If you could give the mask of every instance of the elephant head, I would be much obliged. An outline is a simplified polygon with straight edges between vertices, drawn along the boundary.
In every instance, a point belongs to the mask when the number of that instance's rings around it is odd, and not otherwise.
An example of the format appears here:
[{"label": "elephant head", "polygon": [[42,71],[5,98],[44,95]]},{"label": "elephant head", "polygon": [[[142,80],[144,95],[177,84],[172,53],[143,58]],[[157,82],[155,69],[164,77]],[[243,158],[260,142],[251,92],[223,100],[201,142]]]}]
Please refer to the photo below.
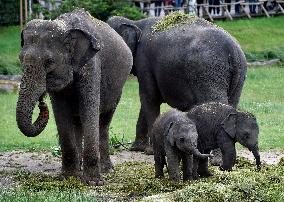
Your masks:
[{"label": "elephant head", "polygon": [[230,137],[249,149],[253,154],[256,160],[256,165],[259,170],[261,165],[260,158],[258,144],[258,140],[259,128],[255,117],[253,114],[246,112],[236,111],[236,113],[233,113],[229,114],[223,122],[222,125],[223,128]]},{"label": "elephant head", "polygon": [[207,158],[211,156],[210,154],[201,154],[197,148],[198,133],[197,132],[196,127],[194,123],[190,121],[183,122],[179,121],[180,122],[171,122],[167,127],[165,131],[165,135],[166,139],[170,144],[172,147],[176,147],[181,151],[190,154],[192,154],[197,157],[202,158]]},{"label": "elephant head", "polygon": [[[73,82],[74,78],[73,74],[81,68],[98,50],[99,45],[96,39],[90,35],[87,31],[76,29],[68,29],[66,22],[59,20],[50,21],[42,20],[33,20],[28,23],[26,28],[23,30],[21,35],[22,41],[21,40],[22,49],[19,56],[23,71],[23,76],[21,82],[19,95],[16,112],[16,118],[18,126],[22,133],[29,137],[33,137],[39,135],[44,129],[48,121],[48,109],[41,99],[46,92],[57,92],[65,88]],[[41,112],[40,115],[34,123],[32,123],[32,114],[36,104],[39,100],[40,102],[39,108]]]},{"label": "elephant head", "polygon": [[[118,16],[114,16],[116,17],[111,17],[107,22],[124,40],[128,46],[131,50],[132,54],[134,58],[135,59],[137,48],[140,41],[142,35],[142,31],[135,23],[135,22],[126,18]],[[136,75],[135,71],[135,67],[133,67],[131,71],[132,74]]]}]

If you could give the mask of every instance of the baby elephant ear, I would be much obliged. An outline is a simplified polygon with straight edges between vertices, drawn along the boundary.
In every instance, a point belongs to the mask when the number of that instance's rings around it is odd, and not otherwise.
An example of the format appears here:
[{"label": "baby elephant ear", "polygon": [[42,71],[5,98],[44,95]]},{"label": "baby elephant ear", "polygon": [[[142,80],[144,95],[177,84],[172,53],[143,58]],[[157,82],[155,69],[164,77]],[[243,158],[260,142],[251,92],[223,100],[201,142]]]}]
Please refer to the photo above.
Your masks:
[{"label": "baby elephant ear", "polygon": [[237,114],[235,113],[230,113],[223,121],[221,124],[221,126],[230,137],[234,139],[236,136],[236,120]]},{"label": "baby elephant ear", "polygon": [[165,134],[164,134],[167,140],[171,145],[172,146],[176,145],[175,144],[174,137],[173,127],[174,123],[173,122],[169,122],[171,123],[166,127]]},{"label": "baby elephant ear", "polygon": [[99,51],[101,47],[99,42],[98,39],[86,31],[85,31],[78,29],[72,29],[67,32],[64,42],[65,45],[69,51],[71,55],[72,59],[72,64],[82,66],[90,59],[95,55],[95,53]]}]

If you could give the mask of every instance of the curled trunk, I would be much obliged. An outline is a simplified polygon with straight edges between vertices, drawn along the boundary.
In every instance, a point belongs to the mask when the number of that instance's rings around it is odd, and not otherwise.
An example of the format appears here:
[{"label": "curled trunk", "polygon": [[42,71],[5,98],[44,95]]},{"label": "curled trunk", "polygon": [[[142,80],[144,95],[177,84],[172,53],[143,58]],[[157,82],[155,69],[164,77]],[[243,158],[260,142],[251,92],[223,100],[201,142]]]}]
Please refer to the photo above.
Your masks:
[{"label": "curled trunk", "polygon": [[[22,79],[16,111],[16,119],[18,127],[23,134],[28,137],[34,137],[40,134],[44,129],[47,124],[48,120],[48,109],[46,105],[43,101],[43,96],[46,90],[46,83],[45,76],[34,72],[29,74],[25,72]],[[32,116],[35,105],[39,101],[40,114],[34,123],[32,123]]]}]

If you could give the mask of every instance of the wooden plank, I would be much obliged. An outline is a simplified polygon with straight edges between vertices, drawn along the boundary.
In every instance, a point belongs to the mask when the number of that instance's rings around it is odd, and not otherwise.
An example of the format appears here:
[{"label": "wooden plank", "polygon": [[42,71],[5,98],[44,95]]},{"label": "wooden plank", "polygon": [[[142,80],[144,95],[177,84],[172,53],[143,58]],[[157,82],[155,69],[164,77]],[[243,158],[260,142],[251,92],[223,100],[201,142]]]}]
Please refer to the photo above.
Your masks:
[{"label": "wooden plank", "polygon": [[20,0],[20,27],[22,31],[23,27],[23,13],[22,8],[23,10],[22,6],[22,2],[23,4],[22,0]]},{"label": "wooden plank", "polygon": [[265,8],[264,7],[262,2],[261,7],[262,9],[265,13],[267,17],[271,17],[270,16]]},{"label": "wooden plank", "polygon": [[25,21],[27,24],[28,18],[28,5],[27,0],[24,0],[25,10]]},{"label": "wooden plank", "polygon": [[241,8],[245,13],[250,20],[251,18],[251,17],[249,13],[249,11],[248,13],[245,9],[245,4],[243,3],[239,4],[241,5]]},{"label": "wooden plank", "polygon": [[282,13],[284,14],[284,10],[282,6],[281,5],[282,2],[284,5],[284,1],[276,1],[277,4]]}]

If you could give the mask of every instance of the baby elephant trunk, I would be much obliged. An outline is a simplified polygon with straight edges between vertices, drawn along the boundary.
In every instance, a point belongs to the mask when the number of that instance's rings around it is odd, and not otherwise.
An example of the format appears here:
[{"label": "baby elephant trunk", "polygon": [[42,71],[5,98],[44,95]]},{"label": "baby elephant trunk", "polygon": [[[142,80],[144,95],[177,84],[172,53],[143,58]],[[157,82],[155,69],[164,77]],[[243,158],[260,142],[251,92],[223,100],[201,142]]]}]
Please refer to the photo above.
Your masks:
[{"label": "baby elephant trunk", "polygon": [[261,163],[260,159],[259,150],[257,146],[256,146],[251,150],[253,154],[256,161],[256,165],[258,170],[262,169],[261,168]]},{"label": "baby elephant trunk", "polygon": [[210,154],[201,154],[199,150],[195,148],[193,149],[192,150],[192,154],[197,157],[203,159],[210,157],[212,157],[212,155]]}]

